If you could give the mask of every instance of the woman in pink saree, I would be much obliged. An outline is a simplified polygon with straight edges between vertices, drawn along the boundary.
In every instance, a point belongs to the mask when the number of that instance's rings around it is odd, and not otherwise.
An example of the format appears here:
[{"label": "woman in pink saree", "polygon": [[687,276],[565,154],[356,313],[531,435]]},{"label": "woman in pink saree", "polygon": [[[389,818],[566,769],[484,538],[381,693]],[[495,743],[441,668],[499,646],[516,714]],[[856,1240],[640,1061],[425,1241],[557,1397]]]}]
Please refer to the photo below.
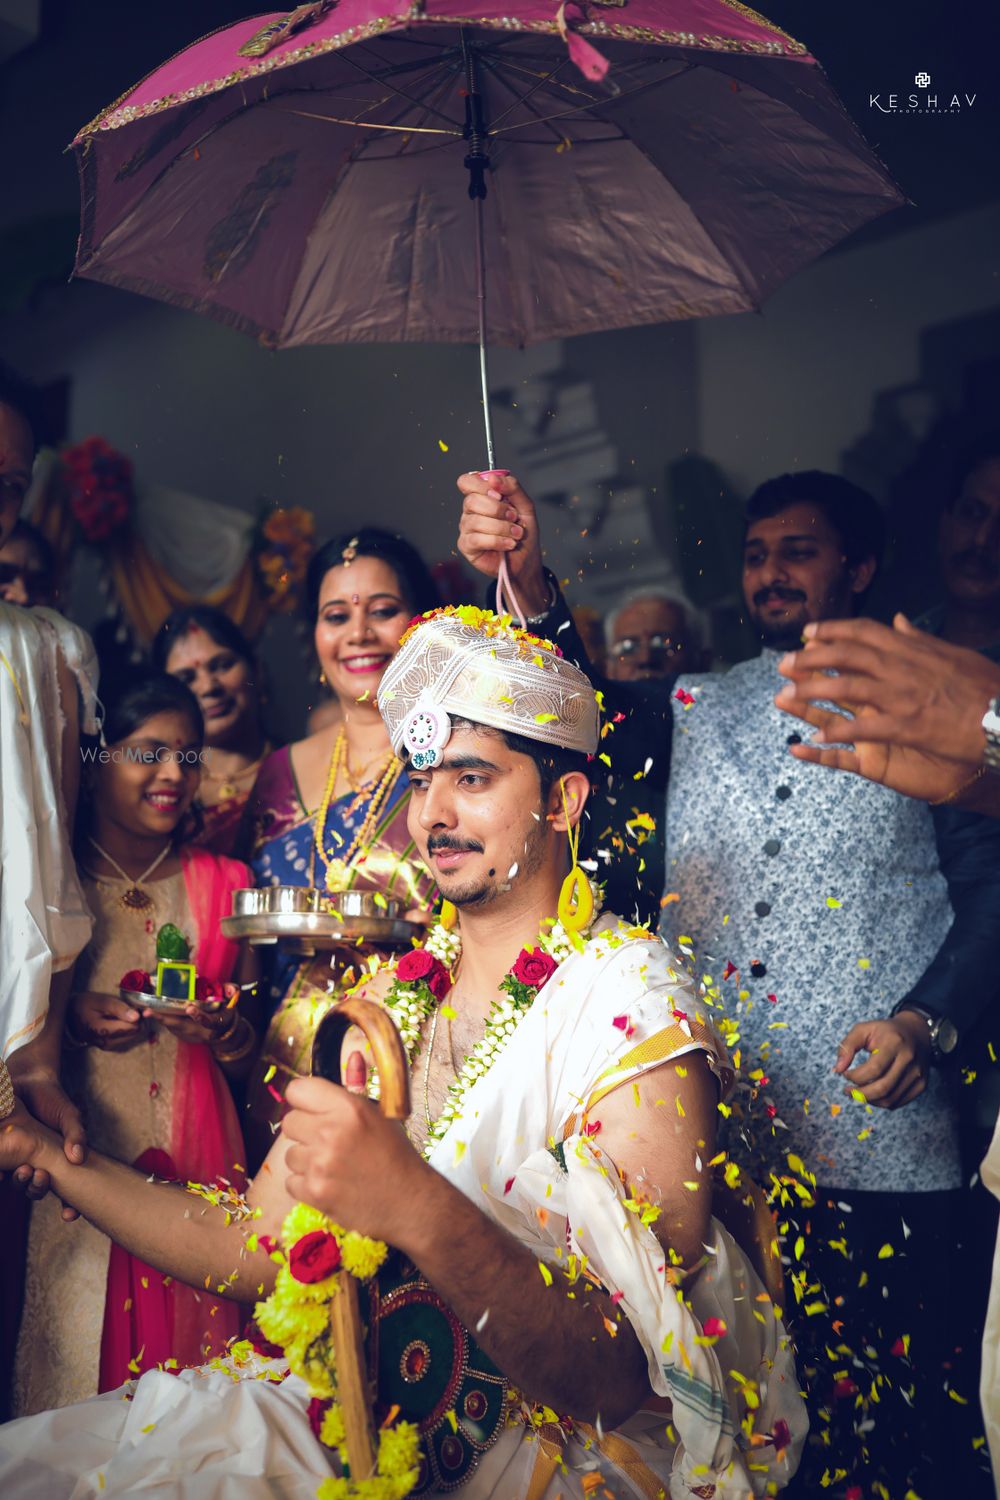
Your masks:
[{"label": "woman in pink saree", "polygon": [[[139,1011],[118,998],[119,981],[130,970],[156,971],[157,935],[170,928],[167,940],[174,952],[185,939],[202,985],[251,979],[247,957],[220,933],[219,920],[230,912],[232,891],[251,883],[246,865],[184,844],[178,835],[197,789],[202,739],[201,713],[187,687],[166,676],[150,678],[119,695],[105,718],[106,747],[95,747],[84,793],[85,828],[76,847],[83,887],[94,917],[94,938],[78,962],[66,1025],[65,1081],[84,1111],[90,1143],[156,1177],[243,1188],[245,1155],[229,1084],[247,1073],[257,1048],[256,1028],[245,1004],[211,1013],[194,1006],[178,1017]],[[50,1196],[34,1206],[29,1241],[26,1294],[15,1369],[14,1409],[22,1415],[114,1388],[136,1370],[203,1363],[241,1330],[241,1309],[206,1292],[183,1288],[126,1253],[86,1222],[64,1223],[59,1201]]]}]

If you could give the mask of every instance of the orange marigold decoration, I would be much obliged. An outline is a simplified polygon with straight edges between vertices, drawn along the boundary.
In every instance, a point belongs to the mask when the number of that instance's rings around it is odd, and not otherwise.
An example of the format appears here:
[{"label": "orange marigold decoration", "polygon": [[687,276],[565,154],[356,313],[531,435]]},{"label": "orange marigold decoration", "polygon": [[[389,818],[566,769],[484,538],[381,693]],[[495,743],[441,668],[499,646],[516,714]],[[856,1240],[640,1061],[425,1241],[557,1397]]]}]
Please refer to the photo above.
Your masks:
[{"label": "orange marigold decoration", "polygon": [[288,612],[295,608],[314,547],[315,523],[312,513],[301,507],[276,507],[267,513],[260,525],[255,545],[256,565],[269,607],[280,612]]}]

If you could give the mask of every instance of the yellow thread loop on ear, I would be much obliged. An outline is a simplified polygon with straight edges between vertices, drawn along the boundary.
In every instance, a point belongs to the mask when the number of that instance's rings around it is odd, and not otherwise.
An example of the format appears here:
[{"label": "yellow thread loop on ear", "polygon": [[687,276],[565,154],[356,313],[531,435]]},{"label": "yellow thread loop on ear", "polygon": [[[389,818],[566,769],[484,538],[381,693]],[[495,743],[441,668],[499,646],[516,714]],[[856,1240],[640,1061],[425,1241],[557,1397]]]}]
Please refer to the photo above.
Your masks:
[{"label": "yellow thread loop on ear", "polygon": [[571,863],[574,868],[578,865],[578,855],[580,831],[579,825],[574,827],[571,822],[568,801],[565,786],[565,778],[560,778],[559,785],[571,856]]},{"label": "yellow thread loop on ear", "polygon": [[558,920],[567,932],[581,932],[588,926],[593,916],[594,905],[593,894],[589,879],[585,871],[575,863],[562,885],[557,905]]},{"label": "yellow thread loop on ear", "polygon": [[579,933],[589,925],[593,917],[594,905],[593,893],[588,876],[578,863],[580,828],[571,824],[564,779],[560,778],[560,790],[570,849],[572,866],[562,885],[557,905],[558,920],[567,932]]}]

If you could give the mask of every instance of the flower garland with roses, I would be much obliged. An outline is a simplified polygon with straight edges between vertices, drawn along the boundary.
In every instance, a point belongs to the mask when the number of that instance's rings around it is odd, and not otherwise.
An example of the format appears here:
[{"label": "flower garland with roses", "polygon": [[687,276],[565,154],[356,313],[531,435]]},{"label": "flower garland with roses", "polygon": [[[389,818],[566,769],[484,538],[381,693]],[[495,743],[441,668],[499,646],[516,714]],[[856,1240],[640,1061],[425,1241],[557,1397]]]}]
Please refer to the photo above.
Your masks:
[{"label": "flower garland with roses", "polygon": [[[596,903],[588,926],[580,933],[568,931],[558,920],[544,922],[537,945],[524,946],[500,985],[505,997],[496,999],[491,1007],[483,1036],[469,1054],[449,1088],[437,1120],[429,1128],[423,1153],[426,1158],[462,1111],[466,1095],[476,1082],[490,1070],[516,1029],[521,1016],[532,1004],[538,992],[574,948],[581,950],[600,909]],[[419,1047],[423,1024],[438,1005],[443,1005],[454,983],[454,973],[461,951],[461,936],[441,920],[430,932],[424,946],[407,953],[396,963],[393,981],[383,1003],[396,1023],[411,1067]],[[369,1097],[378,1098],[378,1074],[373,1070],[368,1083]]]},{"label": "flower garland with roses", "polygon": [[[337,1294],[341,1269],[363,1281],[371,1278],[383,1263],[388,1249],[384,1243],[342,1228],[311,1206],[299,1203],[288,1213],[282,1228],[280,1246],[266,1246],[279,1267],[273,1292],[255,1307],[255,1322],[275,1353],[282,1352],[292,1372],[303,1379],[310,1392],[309,1421],[317,1440],[337,1452],[342,1464],[347,1467],[346,1435],[341,1407],[336,1399],[329,1305]],[[419,1468],[419,1430],[413,1423],[400,1422],[379,1431],[375,1474],[356,1478],[340,1476],[322,1481],[316,1494],[319,1500],[404,1500],[418,1482]]]}]

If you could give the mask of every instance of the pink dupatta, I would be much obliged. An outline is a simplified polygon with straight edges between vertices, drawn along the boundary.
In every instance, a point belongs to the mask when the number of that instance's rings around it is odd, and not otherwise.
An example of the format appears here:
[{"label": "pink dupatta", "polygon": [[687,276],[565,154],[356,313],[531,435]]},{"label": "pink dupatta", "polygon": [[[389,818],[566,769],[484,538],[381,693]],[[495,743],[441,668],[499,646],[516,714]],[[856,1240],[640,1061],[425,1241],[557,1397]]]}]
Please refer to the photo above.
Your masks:
[{"label": "pink dupatta", "polygon": [[[99,1391],[114,1389],[131,1375],[173,1359],[180,1367],[197,1364],[218,1353],[240,1332],[245,1315],[239,1305],[178,1284],[113,1243],[109,1265],[100,1364]],[[227,1084],[207,1045],[178,1042],[173,1086],[170,1150],[148,1149],[133,1163],[137,1169],[171,1179],[209,1184],[223,1177],[241,1191],[245,1184],[243,1143],[236,1110]],[[195,961],[199,974],[222,982],[231,979],[238,955],[238,945],[220,934],[220,919],[230,914],[232,890],[253,885],[253,878],[245,864],[190,847],[182,852],[187,902],[198,931]],[[212,1280],[218,1283],[232,1267],[212,1268]],[[192,1212],[197,1212],[197,1200],[192,1198]]]}]

